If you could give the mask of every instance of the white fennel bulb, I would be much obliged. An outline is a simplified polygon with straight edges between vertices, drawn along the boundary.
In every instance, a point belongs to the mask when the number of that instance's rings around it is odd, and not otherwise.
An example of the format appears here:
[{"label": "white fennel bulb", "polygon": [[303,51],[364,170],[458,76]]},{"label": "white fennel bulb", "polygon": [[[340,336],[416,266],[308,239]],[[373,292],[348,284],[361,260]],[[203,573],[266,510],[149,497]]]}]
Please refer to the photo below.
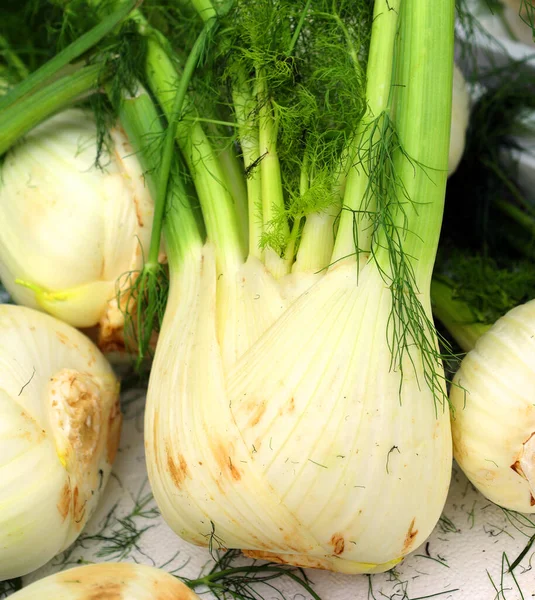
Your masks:
[{"label": "white fennel bulb", "polygon": [[118,383],[109,364],[90,340],[70,326],[50,316],[29,308],[10,305],[0,305],[0,478],[0,580],[24,575],[38,568],[67,547],[75,540],[94,511],[109,476],[118,445],[121,422]]},{"label": "white fennel bulb", "polygon": [[51,575],[24,588],[11,596],[12,600],[107,600],[198,600],[198,596],[175,577],[159,569],[138,564],[116,563],[102,563],[73,568]]},{"label": "white fennel bulb", "polygon": [[[235,317],[223,327],[216,308],[219,300],[214,250],[208,245],[187,261],[178,279],[174,280],[152,370],[147,403],[145,436],[150,481],[164,518],[185,540],[206,545],[214,523],[216,537],[227,547],[244,548],[250,556],[351,573],[387,571],[429,536],[442,510],[449,483],[451,464],[451,444],[448,411],[436,410],[417,354],[415,373],[407,355],[404,377],[391,368],[391,355],[385,333],[391,314],[391,294],[372,263],[361,269],[359,277],[352,261],[336,266],[296,300],[287,303],[276,293],[277,283],[262,266],[238,269],[235,284],[240,293]],[[236,352],[236,340],[243,342]]]},{"label": "white fennel bulb", "polygon": [[470,97],[467,85],[462,73],[458,67],[454,64],[453,81],[452,108],[452,114],[448,163],[448,175],[452,175],[456,170],[461,160],[464,151],[466,140],[466,132],[468,127],[470,114]]},{"label": "white fennel bulb", "polygon": [[[284,110],[278,102],[280,91],[257,64],[256,34],[243,38],[238,63],[247,55],[255,57],[234,80],[233,106],[247,172],[248,228],[244,231],[237,203],[226,188],[210,140],[192,125],[195,141],[182,142],[189,173],[197,191],[206,233],[197,226],[198,211],[176,179],[163,226],[169,265],[170,290],[150,378],[145,417],[145,445],[149,479],[163,517],[173,530],[191,543],[242,549],[248,556],[348,573],[373,573],[390,569],[426,539],[438,520],[446,498],[451,472],[451,437],[444,376],[430,310],[429,286],[439,232],[447,173],[453,54],[453,2],[375,1],[365,90],[368,114],[357,107],[348,138],[329,145],[339,112],[329,99],[313,114],[287,116],[288,106],[303,99],[302,90],[312,99],[318,82],[310,75],[283,83]],[[333,11],[333,23],[341,19],[329,1],[310,8],[304,42],[312,46],[310,53],[322,62],[324,47],[313,45],[324,32],[326,11]],[[344,41],[336,59],[351,66],[338,81],[340,99],[347,103],[364,81]],[[290,1],[266,25],[269,40],[291,38],[298,13]],[[258,3],[242,1],[226,17],[230,29],[237,18],[244,26],[266,18]],[[174,81],[167,74],[150,82],[156,98]],[[418,21],[436,35],[431,46],[411,28]],[[359,24],[359,7],[347,4]],[[317,72],[333,64],[328,56]],[[316,136],[303,143],[311,126]],[[403,82],[390,97],[393,82]]]},{"label": "white fennel bulb", "polygon": [[111,128],[111,149],[100,157],[102,169],[95,165],[97,150],[96,124],[92,115],[86,111],[71,109],[54,116],[33,130],[6,155],[1,173],[0,192],[0,278],[17,303],[43,310],[76,327],[101,326],[101,337],[111,345],[116,341],[121,344],[123,320],[117,304],[117,280],[124,274],[140,268],[143,260],[143,248],[147,247],[153,216],[153,204],[144,183],[143,173],[124,133],[119,127]]},{"label": "white fennel bulb", "polygon": [[533,389],[535,385],[535,300],[511,310],[478,339],[473,349],[466,355],[456,375],[450,393],[450,399],[454,409],[452,428],[455,459],[476,488],[493,502],[505,508],[526,513],[535,513],[535,404],[533,400]]}]

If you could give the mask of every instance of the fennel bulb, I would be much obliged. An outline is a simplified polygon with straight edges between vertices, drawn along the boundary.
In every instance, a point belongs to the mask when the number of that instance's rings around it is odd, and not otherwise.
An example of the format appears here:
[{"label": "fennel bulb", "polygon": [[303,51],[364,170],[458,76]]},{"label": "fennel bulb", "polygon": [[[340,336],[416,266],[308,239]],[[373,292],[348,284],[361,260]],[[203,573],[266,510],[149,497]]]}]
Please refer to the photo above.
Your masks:
[{"label": "fennel bulb", "polygon": [[118,127],[111,129],[112,148],[100,157],[102,169],[94,165],[97,153],[95,120],[89,113],[78,109],[71,109],[54,116],[34,129],[6,155],[1,173],[0,194],[0,277],[15,302],[45,311],[76,327],[99,326],[103,349],[121,347],[124,321],[118,302],[119,287],[129,284],[121,275],[140,269],[143,259],[143,251],[150,237],[153,209],[151,198],[145,186],[142,171],[123,131]]},{"label": "fennel bulb", "polygon": [[[358,103],[351,86],[363,83],[364,73],[346,47],[345,30],[336,19],[326,17],[333,4],[326,0],[308,8],[307,24],[317,35],[304,35],[302,53],[321,62],[335,39],[343,41],[333,54],[346,69],[338,81],[341,100],[356,99],[346,115],[347,130],[332,128],[343,121],[332,96],[313,97],[321,109],[317,121],[304,111],[287,116],[298,101],[308,102],[329,63],[323,63],[297,86],[291,74],[281,82],[287,60],[273,66],[270,57],[287,55],[273,50],[270,42],[295,40],[294,26],[303,7],[291,0],[264,5],[265,14],[252,2],[236,2],[237,10],[220,30],[251,26],[255,34],[234,40],[227,47],[246,46],[235,62],[232,98],[247,174],[248,232],[241,225],[239,204],[219,176],[217,157],[199,122],[179,124],[176,137],[198,196],[207,236],[203,238],[187,193],[176,178],[164,225],[171,287],[150,378],[145,417],[145,444],[149,480],[164,519],[183,538],[195,544],[239,548],[252,557],[349,573],[373,573],[390,569],[428,537],[443,510],[451,473],[451,436],[442,369],[430,310],[429,285],[439,231],[447,170],[453,55],[453,2],[375,2],[375,13],[362,17],[370,5],[345,7],[361,12],[353,23],[373,23],[367,61],[365,101]],[[148,59],[159,63],[148,84],[169,118],[174,78],[162,48],[151,48]],[[212,19],[210,2],[204,2],[200,17]],[[253,45],[267,33],[269,52]],[[242,55],[253,56],[256,64],[241,64]],[[407,156],[431,169],[417,170]],[[433,32],[433,44],[429,46],[424,30]],[[390,97],[393,81],[404,82]]]},{"label": "fennel bulb", "polygon": [[466,142],[466,134],[469,122],[470,114],[470,97],[467,85],[462,73],[458,67],[454,64],[453,79],[452,114],[449,153],[448,162],[448,175],[451,176],[456,170],[461,160],[464,150]]},{"label": "fennel bulb", "polygon": [[175,577],[159,569],[138,564],[118,563],[104,563],[81,566],[53,574],[26,587],[11,596],[15,600],[74,600],[89,599],[132,600],[198,600],[198,596]]},{"label": "fennel bulb", "polygon": [[92,342],[72,327],[50,316],[25,307],[0,305],[0,492],[0,581],[24,575],[38,568],[66,548],[75,540],[94,511],[109,476],[118,446],[121,422],[119,403],[119,386],[110,366]]},{"label": "fennel bulb", "polygon": [[533,328],[535,321],[535,300],[511,310],[482,335],[462,362],[450,391],[450,400],[454,409],[452,424],[454,457],[474,486],[490,500],[505,508],[526,513],[535,513],[535,408],[532,391],[535,384],[535,343],[533,335]]}]

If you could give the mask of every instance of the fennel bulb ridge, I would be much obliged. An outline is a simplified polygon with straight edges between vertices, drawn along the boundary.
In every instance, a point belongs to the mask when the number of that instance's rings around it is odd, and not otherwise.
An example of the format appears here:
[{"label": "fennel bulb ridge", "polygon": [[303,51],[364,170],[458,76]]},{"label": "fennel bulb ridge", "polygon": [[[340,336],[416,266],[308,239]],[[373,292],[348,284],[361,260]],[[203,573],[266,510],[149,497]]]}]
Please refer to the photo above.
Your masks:
[{"label": "fennel bulb ridge", "polygon": [[208,243],[182,264],[180,274],[171,279],[170,297],[150,380],[145,425],[147,466],[154,493],[165,520],[182,538],[206,546],[213,534],[223,547],[245,549],[249,555],[300,565],[353,573],[387,571],[429,535],[439,517],[446,498],[451,468],[451,442],[448,410],[435,412],[432,394],[425,383],[416,351],[412,354],[415,370],[407,352],[404,378],[392,368],[386,333],[391,310],[392,295],[372,262],[357,271],[354,261],[342,261],[322,275],[309,280],[310,287],[291,297],[283,279],[279,284],[255,258],[218,276],[213,247]]}]

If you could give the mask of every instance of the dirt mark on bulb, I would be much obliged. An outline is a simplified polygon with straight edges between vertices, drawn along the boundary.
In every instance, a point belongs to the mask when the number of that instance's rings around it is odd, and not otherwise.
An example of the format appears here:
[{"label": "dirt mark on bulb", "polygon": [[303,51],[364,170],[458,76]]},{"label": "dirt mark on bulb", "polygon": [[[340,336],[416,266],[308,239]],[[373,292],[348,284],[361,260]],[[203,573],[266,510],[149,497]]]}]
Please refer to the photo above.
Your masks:
[{"label": "dirt mark on bulb", "polygon": [[341,555],[344,551],[345,546],[345,542],[343,537],[340,533],[335,533],[331,538],[330,543],[333,547],[333,551],[336,556]]},{"label": "dirt mark on bulb", "polygon": [[233,462],[232,457],[234,455],[232,444],[227,447],[220,441],[213,450],[214,456],[221,470],[221,473],[236,482],[241,480],[241,472],[236,467]]},{"label": "dirt mark on bulb", "polygon": [[79,600],[123,600],[127,597],[123,595],[123,585],[120,583],[112,583],[108,584],[103,584],[96,587],[89,591],[87,595],[82,596]]},{"label": "dirt mark on bulb", "polygon": [[63,487],[60,495],[60,499],[57,505],[58,509],[63,521],[66,519],[70,512],[71,504],[71,490],[70,485],[67,481]]},{"label": "dirt mark on bulb", "polygon": [[189,475],[189,471],[188,466],[185,459],[183,455],[179,454],[176,461],[172,456],[171,451],[169,446],[166,446],[167,464],[171,477],[175,485],[179,489],[181,489],[182,484]]},{"label": "dirt mark on bulb", "polygon": [[118,396],[110,411],[108,422],[108,427],[106,444],[107,452],[107,461],[111,466],[115,459],[119,447],[122,422],[122,414],[120,408],[120,401]]},{"label": "dirt mark on bulb", "polygon": [[402,554],[408,553],[419,531],[415,528],[415,518],[413,518],[410,524],[409,529],[407,533],[405,538],[403,547]]}]

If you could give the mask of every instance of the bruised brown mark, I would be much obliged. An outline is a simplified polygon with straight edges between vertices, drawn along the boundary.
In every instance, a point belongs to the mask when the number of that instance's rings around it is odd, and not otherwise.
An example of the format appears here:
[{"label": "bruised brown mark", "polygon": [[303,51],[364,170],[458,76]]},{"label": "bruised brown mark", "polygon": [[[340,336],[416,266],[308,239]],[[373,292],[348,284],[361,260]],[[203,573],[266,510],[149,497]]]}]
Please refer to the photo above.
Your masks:
[{"label": "bruised brown mark", "polygon": [[119,447],[122,422],[122,415],[120,409],[120,402],[118,396],[110,412],[108,422],[107,443],[106,441],[107,455],[107,461],[111,466],[115,459]]},{"label": "bruised brown mark", "polygon": [[260,404],[255,404],[255,409],[251,416],[249,422],[249,426],[252,427],[256,426],[260,421],[266,410],[267,404],[264,399]]},{"label": "bruised brown mark", "polygon": [[291,397],[289,401],[288,401],[279,409],[279,413],[277,414],[282,417],[286,412],[286,414],[290,414],[294,412],[295,410],[295,401],[293,397]]},{"label": "bruised brown mark", "polygon": [[82,528],[85,515],[85,508],[86,502],[82,500],[80,496],[78,487],[76,486],[73,493],[73,500],[72,504],[73,508],[73,519],[78,529]]},{"label": "bruised brown mark", "polygon": [[330,543],[333,547],[334,554],[337,556],[341,555],[344,551],[345,543],[343,536],[339,533],[335,533],[331,538]]},{"label": "bruised brown mark", "polygon": [[510,468],[522,477],[525,478],[526,478],[519,461],[517,460],[512,464]]},{"label": "bruised brown mark", "polygon": [[532,493],[531,495],[530,493],[530,504],[531,506],[535,506],[535,498]]},{"label": "bruised brown mark", "polygon": [[60,342],[61,343],[65,345],[68,345],[69,341],[69,338],[64,334],[58,331],[56,331],[56,335],[58,339]]},{"label": "bruised brown mark", "polygon": [[54,576],[56,582],[67,588],[77,600],[124,600],[125,585],[138,577],[134,566],[126,563],[118,564],[101,563],[79,567],[58,573]]},{"label": "bruised brown mark", "polygon": [[102,584],[94,587],[85,594],[80,596],[80,600],[123,600],[123,584],[119,583],[109,583],[107,584]]},{"label": "bruised brown mark", "polygon": [[408,552],[416,537],[418,533],[418,530],[414,528],[415,522],[415,518],[413,518],[410,525],[404,541],[403,549],[402,554]]},{"label": "bruised brown mark", "polygon": [[172,479],[176,487],[180,489],[184,481],[189,474],[188,466],[183,455],[179,454],[177,458],[177,463],[171,455],[169,447],[166,447],[167,461],[167,465]]},{"label": "bruised brown mark", "polygon": [[139,204],[139,199],[134,193],[133,198],[137,221],[140,228],[142,228],[144,224],[143,221]]},{"label": "bruised brown mark", "polygon": [[214,456],[222,472],[236,482],[241,480],[241,474],[240,472],[233,463],[232,459],[233,449],[231,445],[228,449],[221,443],[219,443],[214,450]]},{"label": "bruised brown mark", "polygon": [[332,570],[332,562],[329,560],[325,560],[307,555],[301,554],[278,554],[270,552],[243,549],[242,552],[246,557],[274,562],[281,564],[286,564],[306,568],[312,568],[328,570]]},{"label": "bruised brown mark", "polygon": [[61,492],[60,499],[57,505],[58,509],[63,521],[65,520],[70,512],[71,506],[71,490],[70,485],[67,481],[63,487]]}]

